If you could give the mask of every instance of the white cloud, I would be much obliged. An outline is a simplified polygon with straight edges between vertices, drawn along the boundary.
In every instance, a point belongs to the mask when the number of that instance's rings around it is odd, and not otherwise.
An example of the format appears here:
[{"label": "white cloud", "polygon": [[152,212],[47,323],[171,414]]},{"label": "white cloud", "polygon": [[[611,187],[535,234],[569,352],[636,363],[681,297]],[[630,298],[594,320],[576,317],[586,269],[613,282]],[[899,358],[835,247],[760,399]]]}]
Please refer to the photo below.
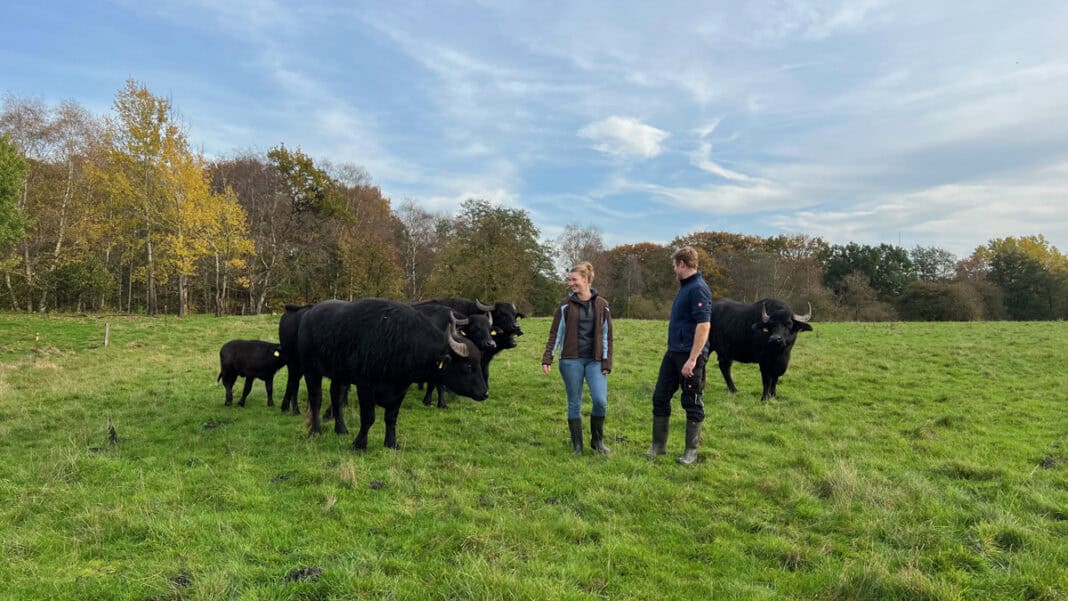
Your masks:
[{"label": "white cloud", "polygon": [[630,117],[611,116],[605,119],[590,123],[577,132],[580,137],[594,141],[596,150],[617,156],[628,157],[653,158],[663,152],[662,143],[670,136],[667,132]]}]

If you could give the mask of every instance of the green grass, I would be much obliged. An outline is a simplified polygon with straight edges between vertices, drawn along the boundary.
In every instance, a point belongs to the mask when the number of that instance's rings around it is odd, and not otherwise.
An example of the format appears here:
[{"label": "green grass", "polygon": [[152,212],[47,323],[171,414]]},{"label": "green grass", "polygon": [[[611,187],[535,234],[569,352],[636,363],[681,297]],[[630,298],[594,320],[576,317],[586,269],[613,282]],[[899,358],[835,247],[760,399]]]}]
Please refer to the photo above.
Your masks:
[{"label": "green grass", "polygon": [[[676,397],[668,455],[650,463],[643,455],[650,439],[650,398],[665,338],[665,322],[617,320],[615,371],[609,379],[608,457],[569,454],[563,387],[558,375],[542,376],[538,365],[549,322],[526,319],[520,347],[495,359],[489,401],[456,399],[446,411],[423,407],[414,387],[399,418],[399,451],[384,450],[381,411],[366,455],[351,452],[352,435],[308,438],[303,420],[266,408],[263,387],[258,382],[246,408],[225,408],[217,377],[219,345],[231,338],[276,339],[276,317],[225,318],[33,317],[0,314],[0,597],[6,599],[990,599],[1068,599],[1068,414],[1064,373],[1068,362],[1068,323],[815,324],[816,333],[802,334],[776,400],[762,404],[756,366],[735,364],[739,394],[730,396],[713,366],[706,391],[705,441],[697,464],[684,469],[672,461],[683,449],[683,416]],[[286,581],[289,571],[320,567],[321,578]],[[104,321],[111,322],[111,345],[102,348]],[[108,443],[109,417],[120,443]],[[275,377],[279,398],[286,374]]]}]

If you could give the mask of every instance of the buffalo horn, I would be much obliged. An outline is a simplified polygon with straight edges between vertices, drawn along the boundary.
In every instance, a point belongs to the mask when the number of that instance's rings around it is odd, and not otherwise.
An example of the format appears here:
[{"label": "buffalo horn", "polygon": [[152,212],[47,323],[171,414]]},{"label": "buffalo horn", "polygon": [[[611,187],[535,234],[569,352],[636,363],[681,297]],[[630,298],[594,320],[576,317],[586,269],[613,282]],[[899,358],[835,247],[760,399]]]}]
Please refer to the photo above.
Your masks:
[{"label": "buffalo horn", "polygon": [[451,312],[450,316],[452,324],[456,326],[464,326],[469,324],[469,320],[466,316],[462,316],[455,312]]},{"label": "buffalo horn", "polygon": [[794,315],[792,320],[796,321],[806,323],[810,321],[812,314],[811,303],[808,303],[809,313],[802,315]]},{"label": "buffalo horn", "polygon": [[480,300],[476,299],[475,302],[476,307],[479,311],[486,312],[490,312],[495,308],[491,305],[488,305],[481,302]]},{"label": "buffalo horn", "polygon": [[457,334],[455,324],[450,324],[446,332],[446,336],[450,349],[457,355],[461,357],[468,357],[468,349],[465,343],[457,339]]},{"label": "buffalo horn", "polygon": [[766,307],[763,303],[762,306],[762,314],[761,316],[763,324],[768,322],[770,318],[766,311]]}]

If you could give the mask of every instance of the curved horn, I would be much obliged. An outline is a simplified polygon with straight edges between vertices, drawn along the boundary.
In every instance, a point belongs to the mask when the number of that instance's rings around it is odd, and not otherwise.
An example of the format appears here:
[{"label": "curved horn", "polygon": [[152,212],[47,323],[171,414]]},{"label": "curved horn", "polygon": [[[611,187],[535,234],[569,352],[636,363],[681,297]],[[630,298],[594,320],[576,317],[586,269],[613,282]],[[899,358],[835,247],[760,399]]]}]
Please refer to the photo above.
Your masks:
[{"label": "curved horn", "polygon": [[794,314],[793,319],[795,321],[805,323],[809,322],[812,316],[812,311],[811,304],[809,301],[808,305],[809,311],[806,315],[800,315]]},{"label": "curved horn", "polygon": [[490,312],[495,308],[491,305],[488,305],[481,302],[480,300],[476,299],[475,302],[476,307],[479,311],[486,312]]},{"label": "curved horn", "polygon": [[469,353],[467,346],[465,343],[457,339],[457,334],[455,324],[450,324],[446,332],[446,337],[451,351],[457,355],[464,358],[468,357]]},{"label": "curved horn", "polygon": [[762,311],[761,318],[763,323],[767,323],[768,322],[770,318],[766,311],[766,306],[762,302]]},{"label": "curved horn", "polygon": [[469,319],[455,312],[450,312],[450,316],[451,322],[454,326],[464,326],[469,324]]}]

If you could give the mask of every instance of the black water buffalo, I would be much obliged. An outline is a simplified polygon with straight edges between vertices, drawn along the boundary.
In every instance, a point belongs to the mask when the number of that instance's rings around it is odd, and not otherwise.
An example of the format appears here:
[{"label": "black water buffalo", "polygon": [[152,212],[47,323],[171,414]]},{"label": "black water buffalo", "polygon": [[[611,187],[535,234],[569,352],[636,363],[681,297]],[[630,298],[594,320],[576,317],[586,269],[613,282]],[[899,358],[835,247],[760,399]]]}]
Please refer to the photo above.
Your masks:
[{"label": "black water buffalo", "polygon": [[807,315],[797,315],[782,301],[775,299],[765,299],[752,303],[743,303],[728,299],[723,299],[712,302],[712,325],[709,337],[711,350],[716,352],[721,373],[731,394],[737,391],[730,372],[732,361],[759,364],[763,383],[762,401],[775,396],[778,379],[786,372],[792,349],[799,331],[812,331],[812,326],[808,322],[811,317],[811,305]]},{"label": "black water buffalo", "polygon": [[238,377],[245,377],[244,390],[237,405],[244,407],[246,399],[250,392],[255,379],[262,379],[265,383],[268,406],[273,406],[273,376],[286,362],[286,358],[279,344],[255,340],[231,340],[223,345],[220,350],[220,363],[221,369],[217,381],[222,381],[226,389],[226,406],[232,405],[233,397],[232,388]]},{"label": "black water buffalo", "polygon": [[503,350],[515,348],[517,344],[516,337],[524,335],[518,321],[525,316],[518,311],[513,303],[497,302],[492,305],[461,298],[442,298],[424,302],[448,306],[458,313],[467,316],[482,314],[490,316],[492,328],[491,332],[497,344],[496,350],[482,353],[482,367],[483,375],[488,386],[489,376],[488,367],[494,356]]},{"label": "black water buffalo", "polygon": [[279,339],[283,354],[287,357],[287,383],[281,407],[282,412],[289,410],[295,415],[300,413],[298,404],[299,384],[303,373],[300,366],[299,355],[297,350],[300,321],[306,311],[314,305],[309,304],[303,306],[287,304],[279,322]]},{"label": "black water buffalo", "polygon": [[[454,310],[449,307],[432,303],[420,303],[413,305],[415,309],[430,319],[436,327],[444,331],[450,323],[456,321],[457,317],[468,320],[467,324],[459,328],[458,332],[460,336],[469,339],[484,355],[495,352],[497,346],[493,336],[490,316],[486,314],[471,315],[465,318],[461,315],[457,315]],[[437,406],[443,409],[448,407],[445,398],[445,385],[427,385],[423,403],[428,406],[432,403],[433,390],[437,389],[438,401]]]},{"label": "black water buffalo", "polygon": [[310,435],[321,432],[322,377],[331,378],[331,400],[335,433],[347,433],[341,406],[342,393],[349,384],[356,384],[360,406],[360,430],[352,445],[357,450],[366,449],[368,431],[375,420],[375,404],[385,408],[386,431],[385,447],[396,448],[396,420],[406,391],[413,381],[440,382],[459,394],[478,400],[486,399],[486,385],[480,369],[481,353],[471,341],[458,338],[455,322],[445,330],[439,329],[426,317],[407,304],[379,299],[365,299],[353,302],[326,301],[309,308],[299,323],[298,350],[308,392]]}]

